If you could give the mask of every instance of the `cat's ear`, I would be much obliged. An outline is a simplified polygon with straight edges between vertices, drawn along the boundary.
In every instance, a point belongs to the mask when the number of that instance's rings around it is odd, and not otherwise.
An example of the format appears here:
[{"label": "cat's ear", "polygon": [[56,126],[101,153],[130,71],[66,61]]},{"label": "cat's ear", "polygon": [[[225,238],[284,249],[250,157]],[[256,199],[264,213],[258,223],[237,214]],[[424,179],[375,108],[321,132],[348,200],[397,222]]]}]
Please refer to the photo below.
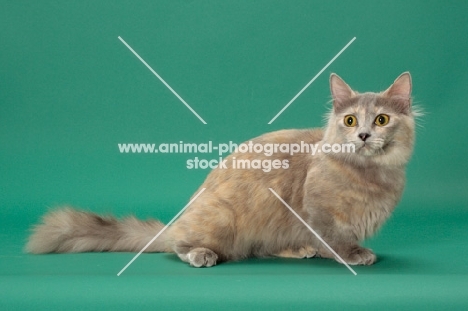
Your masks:
[{"label": "cat's ear", "polygon": [[388,89],[382,93],[385,97],[389,98],[398,109],[400,111],[407,114],[410,110],[411,104],[411,95],[412,85],[411,76],[409,72],[405,72],[400,75]]},{"label": "cat's ear", "polygon": [[350,88],[348,84],[345,83],[343,79],[342,79],[337,75],[333,73],[332,73],[330,77],[330,88],[333,100],[333,107],[338,108],[345,102],[356,95],[356,93]]},{"label": "cat's ear", "polygon": [[387,90],[383,92],[383,95],[390,98],[395,97],[393,98],[409,101],[411,96],[411,91],[412,87],[411,76],[409,72],[405,72],[401,74]]}]

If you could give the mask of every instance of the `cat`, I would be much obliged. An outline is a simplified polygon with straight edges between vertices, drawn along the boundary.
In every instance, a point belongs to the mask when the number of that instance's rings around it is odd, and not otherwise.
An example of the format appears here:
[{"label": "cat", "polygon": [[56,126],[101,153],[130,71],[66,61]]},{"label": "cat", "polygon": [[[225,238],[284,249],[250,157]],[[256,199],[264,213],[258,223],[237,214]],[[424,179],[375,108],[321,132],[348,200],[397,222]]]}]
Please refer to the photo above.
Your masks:
[{"label": "cat", "polygon": [[[213,169],[196,193],[206,188],[184,213],[147,248],[146,252],[175,252],[180,259],[194,267],[210,267],[222,262],[240,260],[251,257],[279,257],[302,258],[319,257],[337,259],[285,206],[269,189],[273,190],[350,265],[372,265],[377,259],[372,250],[360,246],[360,242],[374,234],[391,214],[401,197],[405,182],[405,167],[411,156],[414,144],[416,111],[412,107],[411,89],[412,85],[410,73],[406,72],[399,76],[387,90],[379,93],[359,93],[353,90],[336,73],[330,76],[332,107],[327,116],[327,124],[324,129],[282,130],[264,134],[251,141],[260,144],[287,144],[304,142],[318,145],[352,143],[355,153],[323,152],[314,155],[304,152],[296,154],[277,152],[270,157],[260,153],[242,153],[238,150],[228,156],[227,160],[279,159],[288,163],[287,168],[273,169],[268,172],[258,169]],[[49,212],[33,230],[26,247],[29,253],[53,253],[107,251],[138,252],[165,226],[157,220],[141,221],[131,217],[120,220],[110,216],[102,216],[66,207]]]}]

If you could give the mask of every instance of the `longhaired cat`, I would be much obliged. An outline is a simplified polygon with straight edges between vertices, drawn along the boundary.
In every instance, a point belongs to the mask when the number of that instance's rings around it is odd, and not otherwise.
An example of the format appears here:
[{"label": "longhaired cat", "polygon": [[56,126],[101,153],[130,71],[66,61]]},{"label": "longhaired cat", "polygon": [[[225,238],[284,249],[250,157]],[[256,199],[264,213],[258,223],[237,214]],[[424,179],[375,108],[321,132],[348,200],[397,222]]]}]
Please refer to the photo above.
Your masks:
[{"label": "longhaired cat", "polygon": [[[371,265],[377,260],[372,250],[359,246],[360,241],[373,235],[391,214],[401,197],[405,182],[405,168],[413,149],[415,126],[415,114],[411,106],[411,76],[406,71],[385,91],[378,93],[359,93],[353,90],[336,74],[331,74],[330,83],[333,104],[325,129],[283,130],[265,134],[252,140],[253,144],[317,144],[319,150],[325,145],[351,143],[355,148],[355,153],[326,152],[289,154],[277,151],[272,156],[251,152],[243,153],[238,150],[226,158],[228,164],[234,160],[277,159],[288,165],[265,172],[261,169],[215,168],[208,176],[198,191],[207,188],[173,224],[147,248],[145,252],[174,252],[184,261],[195,267],[209,267],[221,262],[239,260],[250,257],[266,257],[275,256],[301,258],[317,257],[336,258],[283,204],[268,188],[273,190],[307,222],[349,265]],[[66,207],[46,214],[41,223],[35,227],[25,249],[31,253],[53,253],[107,251],[138,252],[165,226],[157,220],[141,221],[131,217],[120,220],[109,216],[103,216]]]}]

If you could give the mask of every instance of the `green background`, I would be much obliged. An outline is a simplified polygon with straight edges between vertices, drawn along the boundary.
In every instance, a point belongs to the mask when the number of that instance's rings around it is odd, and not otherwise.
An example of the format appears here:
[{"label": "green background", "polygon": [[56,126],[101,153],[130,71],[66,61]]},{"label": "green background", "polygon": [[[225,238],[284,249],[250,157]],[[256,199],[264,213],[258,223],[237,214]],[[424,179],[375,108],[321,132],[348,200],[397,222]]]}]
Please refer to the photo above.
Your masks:
[{"label": "green background", "polygon": [[[390,1],[386,3],[369,1],[106,1],[0,1],[0,202],[1,206],[0,299],[4,309],[86,308],[90,309],[115,308],[231,309],[251,308],[286,309],[299,308],[339,309],[386,308],[464,309],[468,308],[467,184],[467,104],[468,64],[467,59],[468,1]],[[354,268],[359,276],[353,276],[345,267],[330,260],[255,259],[204,269],[192,269],[171,254],[142,254],[119,278],[115,275],[134,255],[127,253],[45,255],[37,256],[22,253],[29,228],[48,208],[65,203],[99,212],[171,220],[206,177],[208,170],[187,170],[184,162],[196,155],[178,154],[119,154],[117,143],[226,142],[240,142],[272,130],[323,126],[323,115],[329,109],[328,75],[336,72],[358,91],[383,91],[403,70],[412,72],[414,101],[426,111],[419,123],[415,152],[408,168],[406,193],[393,216],[378,235],[367,243],[381,259],[374,266]],[[203,125],[116,37],[124,38],[209,124]],[[354,36],[356,41],[270,126],[266,123]]]}]

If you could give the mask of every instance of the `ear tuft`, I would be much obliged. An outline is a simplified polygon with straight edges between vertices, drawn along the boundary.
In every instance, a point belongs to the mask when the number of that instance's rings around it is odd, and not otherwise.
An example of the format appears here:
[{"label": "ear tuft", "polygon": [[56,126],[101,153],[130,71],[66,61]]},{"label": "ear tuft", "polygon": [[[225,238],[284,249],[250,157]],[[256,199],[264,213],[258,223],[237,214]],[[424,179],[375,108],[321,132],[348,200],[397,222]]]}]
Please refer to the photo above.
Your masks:
[{"label": "ear tuft", "polygon": [[356,93],[337,75],[333,73],[332,73],[330,77],[330,86],[331,92],[333,99],[333,105],[336,107],[356,95]]}]

